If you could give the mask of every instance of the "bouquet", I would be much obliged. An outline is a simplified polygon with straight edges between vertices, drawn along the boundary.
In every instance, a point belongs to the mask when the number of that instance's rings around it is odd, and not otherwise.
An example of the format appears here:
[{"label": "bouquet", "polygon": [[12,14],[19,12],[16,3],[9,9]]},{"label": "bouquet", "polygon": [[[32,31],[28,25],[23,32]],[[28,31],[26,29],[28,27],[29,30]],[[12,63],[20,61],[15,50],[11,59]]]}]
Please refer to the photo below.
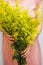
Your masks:
[{"label": "bouquet", "polygon": [[34,36],[37,32],[38,33],[37,27],[40,23],[37,17],[35,18],[33,18],[29,15],[28,10],[24,9],[23,8],[23,7],[17,5],[14,7],[10,5],[10,4],[3,1],[0,1],[0,26],[4,31],[5,32],[10,35],[13,36],[14,40],[12,45],[11,43],[11,48],[16,50],[14,54],[15,55],[12,55],[13,60],[16,59],[17,59],[18,63],[18,65],[25,65],[26,63],[26,59],[22,57],[21,56],[21,51],[25,50],[27,47],[29,45],[34,43]]}]

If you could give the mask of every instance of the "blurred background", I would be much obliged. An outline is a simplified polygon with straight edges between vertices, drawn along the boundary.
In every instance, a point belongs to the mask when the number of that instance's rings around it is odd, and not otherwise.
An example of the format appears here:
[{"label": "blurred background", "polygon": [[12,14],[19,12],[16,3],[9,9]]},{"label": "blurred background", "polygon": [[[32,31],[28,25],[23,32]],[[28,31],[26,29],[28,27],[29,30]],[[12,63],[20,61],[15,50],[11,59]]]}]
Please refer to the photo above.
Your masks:
[{"label": "blurred background", "polygon": [[42,65],[43,65],[43,23],[42,26],[42,30],[39,36],[39,39],[41,51],[42,59]]}]

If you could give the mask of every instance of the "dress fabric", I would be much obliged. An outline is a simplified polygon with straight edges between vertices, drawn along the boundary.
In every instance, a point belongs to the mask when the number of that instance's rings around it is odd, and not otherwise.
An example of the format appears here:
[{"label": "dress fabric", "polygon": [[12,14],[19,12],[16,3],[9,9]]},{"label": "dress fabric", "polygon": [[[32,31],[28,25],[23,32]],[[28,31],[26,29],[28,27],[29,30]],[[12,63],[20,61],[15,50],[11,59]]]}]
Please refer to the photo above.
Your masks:
[{"label": "dress fabric", "polygon": [[[41,54],[40,47],[38,39],[38,36],[35,40],[34,44],[31,51],[30,50],[31,53],[26,57],[27,65],[41,65]],[[2,45],[3,50],[2,48],[3,53],[3,57],[4,65],[18,65],[16,58],[13,62],[12,60],[12,56],[13,52],[11,48],[10,49],[10,44],[8,40],[6,35],[3,35],[3,47]]]},{"label": "dress fabric", "polygon": [[[10,49],[10,44],[6,35],[4,33],[3,38],[2,49],[3,55],[3,59],[4,65],[18,65],[16,58],[13,62],[12,60],[12,56],[13,52],[11,48]],[[34,44],[32,48],[31,54],[30,54],[26,57],[27,65],[41,65],[41,54],[40,47],[38,39],[38,36],[35,40]],[[22,6],[23,5],[25,7],[30,9],[30,10],[34,10],[32,9],[37,8],[35,7],[37,6],[35,5],[41,2],[39,1],[41,0],[36,0],[36,3],[36,4],[35,3],[34,4],[35,1],[33,3],[33,0],[21,0],[23,1],[19,4]],[[30,16],[32,14],[32,16],[33,16],[34,12],[32,11],[31,12],[33,12],[33,14],[31,13]],[[11,3],[13,6],[12,2]],[[28,1],[29,1],[29,2],[28,3]],[[27,7],[27,6],[28,6],[29,7]]]}]

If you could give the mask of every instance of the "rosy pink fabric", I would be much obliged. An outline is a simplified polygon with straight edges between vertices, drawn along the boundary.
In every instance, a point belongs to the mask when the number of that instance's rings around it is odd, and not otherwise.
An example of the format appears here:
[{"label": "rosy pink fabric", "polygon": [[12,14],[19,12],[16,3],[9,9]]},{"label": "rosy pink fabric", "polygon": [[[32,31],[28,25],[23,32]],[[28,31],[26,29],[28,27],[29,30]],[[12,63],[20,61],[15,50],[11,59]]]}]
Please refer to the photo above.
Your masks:
[{"label": "rosy pink fabric", "polygon": [[[27,65],[41,65],[41,53],[39,44],[38,39],[38,37],[37,37],[32,48],[31,54],[30,54],[26,57]],[[16,58],[13,62],[12,60],[12,56],[13,52],[11,48],[10,49],[10,44],[8,40],[6,35],[4,33],[3,38],[3,47],[2,45],[3,57],[4,65],[18,65],[17,60],[16,62]]]},{"label": "rosy pink fabric", "polygon": [[[32,49],[31,54],[30,54],[26,57],[27,65],[41,65],[41,54],[40,47],[38,39],[38,36],[35,41]],[[16,58],[13,62],[12,60],[12,56],[13,52],[11,48],[10,49],[10,44],[8,40],[6,35],[4,33],[3,38],[3,47],[2,45],[3,57],[4,65],[18,65]],[[37,7],[35,6],[39,3],[40,3],[41,0],[34,0],[36,1],[32,0],[22,0],[20,4],[21,5],[25,5],[25,7],[33,9]]]}]

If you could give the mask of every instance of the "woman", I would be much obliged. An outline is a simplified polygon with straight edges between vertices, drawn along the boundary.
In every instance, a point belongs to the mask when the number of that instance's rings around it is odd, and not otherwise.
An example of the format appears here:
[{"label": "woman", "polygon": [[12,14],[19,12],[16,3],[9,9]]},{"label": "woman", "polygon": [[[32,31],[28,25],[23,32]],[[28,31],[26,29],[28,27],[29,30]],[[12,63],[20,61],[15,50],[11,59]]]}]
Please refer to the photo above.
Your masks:
[{"label": "woman", "polygon": [[[35,34],[35,40],[34,40],[34,45],[31,45],[26,48],[26,50],[23,51],[23,52],[21,52],[21,56],[26,58],[27,64],[26,65],[41,65],[41,51],[40,51],[39,40],[38,40],[38,37],[39,35],[38,34]],[[10,45],[11,43],[10,42],[13,42],[14,39],[12,38],[12,36],[10,36],[5,33],[3,33],[3,45],[2,45],[2,52],[3,52],[3,61],[4,61],[4,65],[18,65],[16,58],[14,61],[12,61],[12,55],[15,52],[15,50],[12,51],[12,49],[10,48]],[[34,0],[27,0],[27,1],[26,0],[22,0],[22,2],[20,4],[21,7],[22,5],[26,5],[25,7],[28,8],[27,6],[29,6],[30,10],[32,13],[29,14],[33,17],[35,17],[34,11],[36,9],[37,4],[39,4],[40,3],[40,1],[38,3],[36,2],[36,4],[34,3],[35,1]],[[41,24],[38,27],[39,32],[41,32]],[[30,5],[28,5],[30,3]],[[29,2],[30,1],[30,2]],[[28,3],[28,4],[27,3]],[[27,5],[26,4],[27,4]],[[33,5],[33,6],[32,5]],[[24,53],[24,54],[23,54]]]}]

